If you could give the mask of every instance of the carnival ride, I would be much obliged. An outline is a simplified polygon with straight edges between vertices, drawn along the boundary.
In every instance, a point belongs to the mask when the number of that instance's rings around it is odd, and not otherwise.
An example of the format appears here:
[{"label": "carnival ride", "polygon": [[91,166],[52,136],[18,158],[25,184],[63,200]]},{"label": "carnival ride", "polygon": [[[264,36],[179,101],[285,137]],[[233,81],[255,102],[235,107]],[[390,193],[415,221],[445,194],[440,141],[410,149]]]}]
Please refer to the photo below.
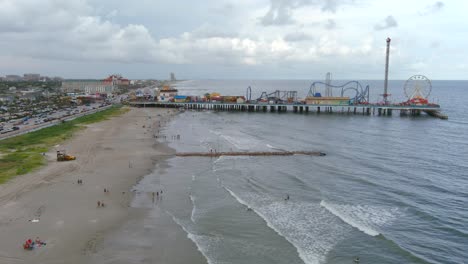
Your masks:
[{"label": "carnival ride", "polygon": [[426,76],[420,75],[414,75],[407,80],[404,85],[404,92],[407,99],[406,104],[415,105],[425,105],[429,103],[428,98],[432,90],[432,84],[430,80]]},{"label": "carnival ride", "polygon": [[257,102],[270,103],[280,104],[285,103],[293,103],[297,102],[297,91],[285,91],[277,90],[271,93],[263,92],[262,93],[259,98],[256,99]]},{"label": "carnival ride", "polygon": [[327,79],[327,82],[321,82],[319,81],[311,83],[307,97],[321,97],[322,95],[321,91],[325,91],[325,96],[333,96],[333,89],[340,89],[340,97],[345,97],[350,91],[352,96],[349,96],[351,104],[369,104],[369,84],[365,88],[357,81],[349,81],[342,85],[332,85]]},{"label": "carnival ride", "polygon": [[251,101],[252,90],[251,86],[248,86],[246,92],[246,101],[249,102]]}]

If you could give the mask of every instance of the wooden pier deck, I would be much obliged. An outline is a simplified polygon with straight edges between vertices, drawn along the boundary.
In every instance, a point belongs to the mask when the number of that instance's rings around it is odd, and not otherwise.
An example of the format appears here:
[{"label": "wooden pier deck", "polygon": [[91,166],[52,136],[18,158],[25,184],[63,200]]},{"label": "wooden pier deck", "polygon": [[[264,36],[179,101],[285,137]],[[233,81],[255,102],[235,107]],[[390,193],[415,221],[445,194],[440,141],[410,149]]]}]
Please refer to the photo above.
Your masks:
[{"label": "wooden pier deck", "polygon": [[229,111],[252,112],[270,112],[283,113],[291,110],[295,113],[308,113],[313,111],[317,113],[325,112],[330,113],[336,112],[341,113],[386,116],[391,116],[394,111],[399,111],[401,115],[406,115],[417,116],[424,112],[431,116],[443,119],[449,118],[440,112],[441,110],[439,105],[393,105],[371,104],[359,104],[355,105],[351,104],[342,105],[312,104],[296,104],[292,103],[278,104],[246,103],[234,103],[212,102],[165,102],[143,101],[134,101],[127,103],[132,106],[143,107],[185,108],[183,109],[200,110]]},{"label": "wooden pier deck", "polygon": [[231,156],[288,156],[297,155],[320,156],[325,156],[326,154],[322,152],[314,151],[277,151],[273,152],[188,152],[176,153],[176,156],[183,157],[210,157]]}]

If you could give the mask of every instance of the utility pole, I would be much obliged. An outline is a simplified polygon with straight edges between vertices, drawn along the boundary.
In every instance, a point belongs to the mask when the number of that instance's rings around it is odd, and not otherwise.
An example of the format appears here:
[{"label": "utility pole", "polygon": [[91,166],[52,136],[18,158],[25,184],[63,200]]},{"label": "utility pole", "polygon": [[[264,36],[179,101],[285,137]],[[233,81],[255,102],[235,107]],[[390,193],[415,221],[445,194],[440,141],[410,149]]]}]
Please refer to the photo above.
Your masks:
[{"label": "utility pole", "polygon": [[384,104],[387,105],[388,103],[388,75],[389,59],[390,45],[391,39],[388,37],[386,41],[387,42],[386,51],[386,57],[385,72],[384,91],[383,96]]}]

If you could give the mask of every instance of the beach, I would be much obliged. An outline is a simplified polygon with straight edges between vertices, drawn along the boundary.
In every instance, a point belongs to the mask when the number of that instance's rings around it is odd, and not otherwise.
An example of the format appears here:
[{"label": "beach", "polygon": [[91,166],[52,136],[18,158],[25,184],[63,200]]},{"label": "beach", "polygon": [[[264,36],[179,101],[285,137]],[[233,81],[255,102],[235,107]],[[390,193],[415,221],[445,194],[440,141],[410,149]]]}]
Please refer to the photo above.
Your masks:
[{"label": "beach", "polygon": [[[93,255],[97,254],[102,247],[102,242],[108,232],[145,213],[144,209],[130,208],[130,203],[136,194],[130,190],[139,180],[152,171],[155,164],[161,163],[175,152],[164,144],[157,142],[155,138],[164,123],[177,113],[173,110],[132,108],[129,112],[102,122],[89,125],[75,135],[72,139],[52,148],[46,153],[47,165],[32,173],[17,177],[7,183],[0,186],[0,263],[88,263]],[[45,242],[45,246],[38,247],[31,251],[23,249],[23,243],[28,239],[36,240],[36,237]],[[64,150],[78,158],[74,161],[56,162],[56,150]],[[98,206],[98,201],[104,203],[104,207]],[[192,248],[196,252],[195,245],[188,243]],[[172,230],[170,223],[165,230]],[[79,178],[84,183],[78,184]],[[151,192],[146,195],[151,199]]]}]

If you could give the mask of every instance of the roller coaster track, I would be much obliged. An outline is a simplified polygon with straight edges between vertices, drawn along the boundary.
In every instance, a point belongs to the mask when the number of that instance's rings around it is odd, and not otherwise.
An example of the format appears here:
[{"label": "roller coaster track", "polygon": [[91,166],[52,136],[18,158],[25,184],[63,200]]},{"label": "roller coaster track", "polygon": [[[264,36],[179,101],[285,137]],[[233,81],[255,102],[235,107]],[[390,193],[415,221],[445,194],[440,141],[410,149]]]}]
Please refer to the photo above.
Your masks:
[{"label": "roller coaster track", "polygon": [[332,85],[328,83],[318,81],[314,82],[310,85],[309,91],[307,97],[311,97],[315,96],[318,91],[317,85],[323,85],[325,88],[324,92],[328,89],[341,89],[340,97],[344,97],[346,91],[355,91],[355,96],[349,98],[355,103],[369,103],[369,84],[364,89],[358,81],[349,81],[342,85]]}]

